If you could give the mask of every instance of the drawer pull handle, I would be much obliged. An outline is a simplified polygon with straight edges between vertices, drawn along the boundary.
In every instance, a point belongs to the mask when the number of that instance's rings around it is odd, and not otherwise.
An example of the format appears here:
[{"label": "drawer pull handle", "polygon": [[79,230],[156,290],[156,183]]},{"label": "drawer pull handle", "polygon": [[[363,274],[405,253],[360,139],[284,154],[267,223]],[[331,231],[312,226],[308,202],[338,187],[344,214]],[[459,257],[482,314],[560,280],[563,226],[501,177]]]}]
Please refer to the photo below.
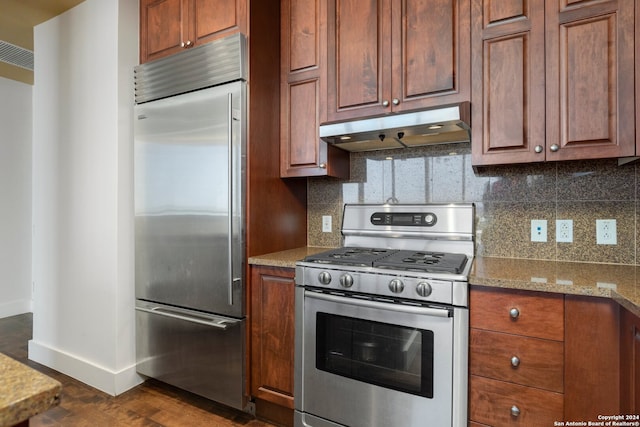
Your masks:
[{"label": "drawer pull handle", "polygon": [[510,313],[510,317],[513,319],[517,319],[519,316],[519,310],[516,308],[512,308],[509,313]]},{"label": "drawer pull handle", "polygon": [[514,417],[518,417],[520,414],[520,410],[517,406],[513,405],[511,408],[511,415]]},{"label": "drawer pull handle", "polygon": [[511,363],[513,367],[518,367],[520,363],[520,359],[516,356],[513,356],[511,359]]}]

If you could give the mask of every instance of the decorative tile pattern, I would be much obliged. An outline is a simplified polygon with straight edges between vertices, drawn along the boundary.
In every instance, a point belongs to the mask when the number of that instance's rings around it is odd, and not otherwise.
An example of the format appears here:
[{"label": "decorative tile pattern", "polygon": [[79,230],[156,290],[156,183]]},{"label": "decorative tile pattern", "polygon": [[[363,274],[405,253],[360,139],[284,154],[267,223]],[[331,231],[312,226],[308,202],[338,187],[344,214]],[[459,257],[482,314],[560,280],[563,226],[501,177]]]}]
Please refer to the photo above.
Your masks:
[{"label": "decorative tile pattern", "polygon": [[[342,240],[339,232],[343,205],[347,203],[429,203],[474,202],[476,206],[476,251],[479,256],[624,264],[638,264],[637,246],[640,242],[640,215],[640,167],[634,163],[619,166],[616,159],[564,162],[546,162],[530,164],[486,167],[475,169],[471,166],[471,150],[469,144],[445,144],[418,148],[351,153],[351,179],[347,181],[324,178],[308,178],[308,242],[309,246],[330,247],[339,246]],[[595,219],[616,219],[618,245],[597,245],[595,235]],[[574,241],[570,243],[556,243],[555,238],[555,219],[573,219]],[[530,241],[530,219],[547,219],[548,242],[540,243]],[[334,232],[321,233],[322,215],[332,215]]]}]

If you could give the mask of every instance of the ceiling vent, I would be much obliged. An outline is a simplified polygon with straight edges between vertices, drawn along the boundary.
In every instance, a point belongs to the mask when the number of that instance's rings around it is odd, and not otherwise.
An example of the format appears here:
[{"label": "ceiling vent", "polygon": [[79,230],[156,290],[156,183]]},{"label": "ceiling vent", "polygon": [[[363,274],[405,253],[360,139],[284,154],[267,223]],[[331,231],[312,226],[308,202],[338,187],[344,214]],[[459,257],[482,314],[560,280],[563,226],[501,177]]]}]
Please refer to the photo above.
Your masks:
[{"label": "ceiling vent", "polygon": [[25,49],[7,42],[0,40],[0,61],[26,69],[33,71],[34,67],[34,58],[33,51]]}]

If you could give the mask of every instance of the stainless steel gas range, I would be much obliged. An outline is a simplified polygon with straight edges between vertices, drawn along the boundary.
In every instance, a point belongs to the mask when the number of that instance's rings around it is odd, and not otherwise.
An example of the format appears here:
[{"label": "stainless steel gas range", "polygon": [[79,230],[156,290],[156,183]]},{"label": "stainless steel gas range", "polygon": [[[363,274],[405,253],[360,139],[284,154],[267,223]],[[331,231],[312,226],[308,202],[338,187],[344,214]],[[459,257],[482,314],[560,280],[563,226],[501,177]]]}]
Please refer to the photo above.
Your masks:
[{"label": "stainless steel gas range", "polygon": [[295,400],[295,427],[374,426],[467,426],[468,300],[468,276],[474,256],[474,204],[458,203],[454,204],[393,205],[345,205],[342,226],[344,247],[307,257],[296,265]]}]

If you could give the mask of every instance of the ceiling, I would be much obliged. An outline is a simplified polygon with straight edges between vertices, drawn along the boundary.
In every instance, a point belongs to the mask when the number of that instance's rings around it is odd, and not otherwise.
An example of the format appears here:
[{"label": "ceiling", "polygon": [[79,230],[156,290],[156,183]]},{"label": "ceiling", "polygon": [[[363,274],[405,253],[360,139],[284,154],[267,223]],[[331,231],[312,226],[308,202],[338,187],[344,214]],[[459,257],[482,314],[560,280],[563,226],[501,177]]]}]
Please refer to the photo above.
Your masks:
[{"label": "ceiling", "polygon": [[[85,0],[0,0],[0,40],[29,50],[33,51],[33,27],[52,18],[84,1]],[[33,72],[29,70],[0,61],[0,76],[30,84],[33,84]]]}]

